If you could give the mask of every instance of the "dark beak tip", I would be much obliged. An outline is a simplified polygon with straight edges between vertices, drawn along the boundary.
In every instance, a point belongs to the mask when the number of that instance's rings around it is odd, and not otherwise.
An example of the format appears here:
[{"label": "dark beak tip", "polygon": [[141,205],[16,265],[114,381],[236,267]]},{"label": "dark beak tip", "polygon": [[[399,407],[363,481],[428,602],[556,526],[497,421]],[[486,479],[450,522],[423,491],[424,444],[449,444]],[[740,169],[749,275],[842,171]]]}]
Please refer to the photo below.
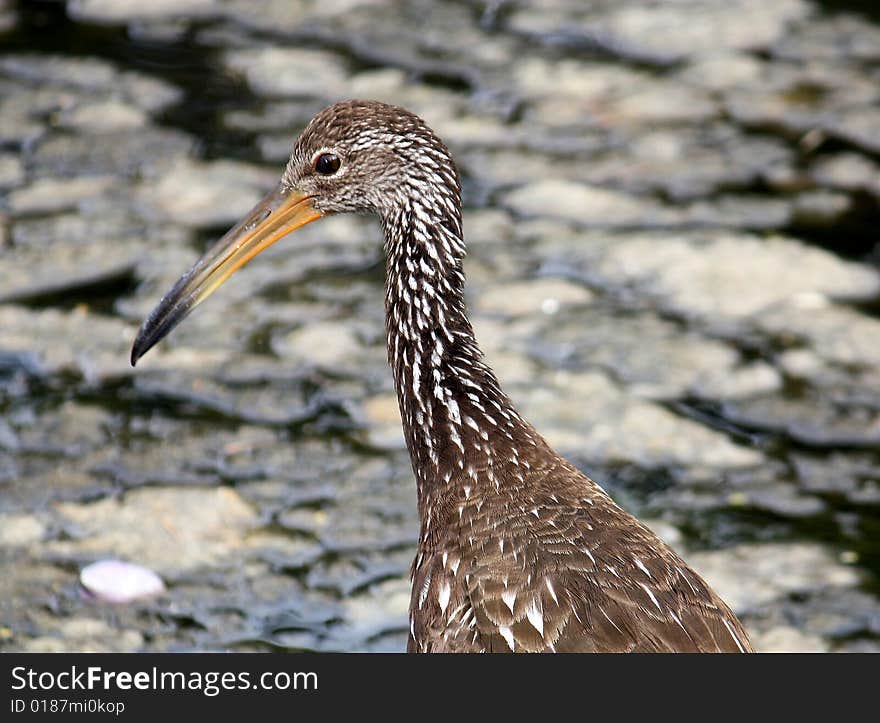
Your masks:
[{"label": "dark beak tip", "polygon": [[138,332],[132,345],[130,356],[130,362],[132,367],[136,367],[137,363],[150,348],[154,344],[146,342],[146,339],[143,326]]}]

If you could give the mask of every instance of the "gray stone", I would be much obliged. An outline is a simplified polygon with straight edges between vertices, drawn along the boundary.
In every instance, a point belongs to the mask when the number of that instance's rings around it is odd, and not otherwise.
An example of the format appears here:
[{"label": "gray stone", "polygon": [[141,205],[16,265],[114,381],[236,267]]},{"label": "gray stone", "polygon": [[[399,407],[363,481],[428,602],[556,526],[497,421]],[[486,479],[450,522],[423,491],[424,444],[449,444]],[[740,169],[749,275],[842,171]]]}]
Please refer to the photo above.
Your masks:
[{"label": "gray stone", "polygon": [[203,566],[227,566],[235,564],[230,554],[238,547],[241,537],[256,524],[256,514],[235,491],[226,488],[204,489],[149,488],[130,492],[120,499],[104,499],[90,504],[59,504],[55,509],[62,523],[76,529],[75,540],[58,540],[46,545],[53,554],[70,558],[80,558],[86,555],[116,555],[149,567],[167,576],[175,576]]},{"label": "gray stone", "polygon": [[576,5],[569,9],[547,12],[545,8],[525,9],[513,13],[509,21],[513,28],[532,35],[553,34],[571,37],[595,38],[623,54],[669,62],[680,59],[734,50],[756,50],[770,48],[783,36],[790,24],[805,17],[809,11],[809,5],[801,0],[786,0],[768,5],[757,0],[738,0],[731,2],[716,0],[700,0],[675,6],[653,5],[631,2],[582,6]]},{"label": "gray stone", "polygon": [[853,210],[853,203],[850,197],[841,193],[824,190],[801,193],[796,199],[793,208],[792,221],[799,226],[826,228],[832,227]]},{"label": "gray stone", "polygon": [[623,193],[602,188],[558,180],[540,180],[525,185],[507,194],[503,200],[504,204],[517,214],[532,216],[540,215],[554,217],[594,226],[630,226],[660,224],[672,214],[655,203]]},{"label": "gray stone", "polygon": [[144,645],[143,634],[134,630],[120,630],[104,621],[93,618],[78,617],[59,621],[49,635],[38,637],[25,642],[24,651],[32,653],[129,653],[139,651]]},{"label": "gray stone", "polygon": [[611,13],[601,27],[626,43],[658,53],[691,56],[711,55],[721,50],[756,50],[770,47],[784,35],[790,24],[804,18],[810,10],[809,5],[801,0],[782,0],[768,5],[760,0],[737,0],[731,3],[720,0],[701,1],[673,7],[628,4]]},{"label": "gray stone", "polygon": [[874,154],[880,152],[880,111],[875,107],[865,107],[843,112],[825,126],[827,131]]},{"label": "gray stone", "polygon": [[819,448],[842,446],[848,447],[875,448],[880,442],[880,413],[874,400],[850,394],[845,396],[839,393],[838,398],[820,391],[812,391],[794,398],[764,396],[732,402],[724,412],[727,417],[737,423],[753,429],[785,434],[803,445]]},{"label": "gray stone", "polygon": [[773,51],[773,56],[797,63],[808,61],[814,62],[821,60],[844,64],[876,61],[880,56],[880,30],[869,18],[859,14],[846,12],[829,14],[822,17],[820,22],[805,23],[779,40]]},{"label": "gray stone", "polygon": [[558,450],[605,463],[626,462],[645,467],[668,465],[694,465],[722,469],[754,466],[760,464],[763,458],[759,452],[735,445],[722,435],[687,419],[680,418],[659,406],[627,395],[601,374],[557,372],[544,378],[553,386],[543,386],[516,395],[523,413]]},{"label": "gray stone", "polygon": [[41,247],[17,246],[5,254],[0,261],[0,303],[21,302],[56,302],[68,298],[81,298],[86,303],[91,291],[109,285],[130,282],[134,276],[139,248],[132,243],[133,249],[121,244],[107,248],[105,243],[94,242],[85,246],[73,243],[62,246],[49,257]]},{"label": "gray stone", "polygon": [[0,519],[0,545],[8,547],[26,546],[41,541],[46,531],[46,525],[37,517],[30,514],[1,514]]},{"label": "gray stone", "polygon": [[679,325],[658,318],[653,314],[613,314],[607,308],[596,307],[565,314],[547,329],[539,354],[547,356],[548,366],[573,365],[583,368],[598,366],[627,386],[630,393],[647,398],[668,399],[693,394],[706,398],[742,397],[775,391],[782,386],[781,376],[772,366],[758,362],[744,364],[738,351],[722,342],[708,339],[682,329]]},{"label": "gray stone", "polygon": [[860,576],[856,570],[837,561],[825,547],[812,543],[763,543],[759,544],[745,544],[718,551],[689,553],[688,561],[735,611],[742,613],[786,596],[824,588],[839,589],[854,587],[859,584]]},{"label": "gray stone", "polygon": [[251,89],[259,95],[272,97],[295,96],[310,96],[329,99],[345,95],[346,71],[345,65],[337,55],[324,51],[274,47],[252,50],[236,50],[227,54],[225,60],[230,70],[243,75]]},{"label": "gray stone", "polygon": [[875,163],[865,156],[854,153],[840,153],[821,157],[812,165],[811,174],[817,183],[848,191],[856,191],[865,190],[880,199],[880,167]]},{"label": "gray stone", "polygon": [[92,103],[82,104],[62,115],[59,124],[74,131],[101,134],[114,131],[122,131],[140,128],[146,125],[148,118],[144,111],[133,105],[115,100],[106,100]]},{"label": "gray stone", "polygon": [[191,153],[195,143],[191,137],[177,130],[149,126],[144,128],[110,132],[101,135],[101,143],[96,143],[94,137],[86,136],[54,135],[43,140],[37,146],[32,157],[33,170],[40,176],[55,177],[113,174],[118,178],[137,177],[154,179],[167,173],[169,167]]},{"label": "gray stone", "polygon": [[353,369],[362,363],[361,354],[362,347],[350,325],[339,321],[327,321],[307,325],[273,341],[273,347],[277,353],[290,362],[316,366],[326,369]]},{"label": "gray stone", "polygon": [[792,298],[787,302],[765,310],[754,319],[761,328],[780,336],[794,335],[806,341],[810,348],[824,360],[838,365],[857,366],[870,365],[880,369],[880,321],[849,307],[831,303],[824,297],[805,294]]},{"label": "gray stone", "polygon": [[552,316],[556,314],[564,307],[585,305],[591,301],[593,295],[588,289],[565,280],[545,278],[505,284],[496,284],[478,297],[475,306],[476,312],[514,316],[529,314],[541,314]]},{"label": "gray stone", "polygon": [[42,374],[53,375],[65,372],[76,374],[93,381],[126,377],[131,373],[128,358],[130,346],[134,338],[134,329],[118,319],[90,314],[83,308],[63,312],[55,309],[36,310],[0,305],[0,346],[7,355],[17,355],[40,370]]},{"label": "gray stone", "polygon": [[25,178],[25,171],[20,157],[12,154],[2,153],[0,156],[0,188],[9,188],[21,185]]},{"label": "gray stone", "polygon": [[277,174],[245,163],[229,161],[199,162],[180,159],[157,181],[151,181],[142,185],[138,192],[140,198],[152,208],[154,214],[166,220],[189,226],[213,227],[233,224],[242,218],[277,181]]},{"label": "gray stone", "polygon": [[13,191],[9,195],[9,207],[15,215],[50,213],[75,208],[80,204],[105,194],[115,184],[112,176],[84,176],[79,178],[69,179],[57,179],[47,178],[36,181],[30,185]]},{"label": "gray stone", "polygon": [[[133,71],[120,71],[114,64],[99,58],[48,55],[25,54],[4,56],[0,61],[0,76],[5,76],[21,82],[38,86],[40,90],[27,92],[34,94],[44,102],[53,104],[53,110],[74,108],[82,99],[80,93],[120,97],[149,112],[156,113],[180,99],[181,91],[165,81]],[[38,109],[31,105],[30,111]]]},{"label": "gray stone", "polygon": [[365,399],[363,403],[363,412],[367,429],[367,439],[372,446],[382,449],[401,450],[406,449],[397,397],[393,392]]},{"label": "gray stone", "polygon": [[652,236],[622,241],[610,246],[599,266],[600,273],[616,283],[638,283],[670,305],[685,312],[711,318],[723,317],[740,318],[752,315],[801,294],[818,294],[850,299],[870,299],[880,288],[878,274],[868,266],[841,260],[824,251],[806,246],[796,241],[779,237],[763,239],[719,233],[701,243],[697,238]]},{"label": "gray stone", "polygon": [[828,652],[830,647],[827,641],[817,635],[813,635],[789,626],[778,626],[752,635],[751,640],[756,650],[761,653],[815,653]]},{"label": "gray stone", "polygon": [[217,0],[152,0],[146,3],[136,0],[69,0],[68,11],[73,18],[86,22],[113,24],[125,24],[135,20],[148,19],[152,20],[182,17],[190,18],[203,17],[217,13],[219,9]]}]

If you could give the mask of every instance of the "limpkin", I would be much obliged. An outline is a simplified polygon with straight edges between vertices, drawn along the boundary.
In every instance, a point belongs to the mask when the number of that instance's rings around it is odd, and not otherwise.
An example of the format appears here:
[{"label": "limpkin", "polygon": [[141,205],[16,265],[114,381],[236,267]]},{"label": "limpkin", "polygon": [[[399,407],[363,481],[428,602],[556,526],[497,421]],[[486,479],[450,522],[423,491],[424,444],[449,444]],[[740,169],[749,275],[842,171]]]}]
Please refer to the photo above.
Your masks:
[{"label": "limpkin", "polygon": [[334,212],[377,213],[383,229],[386,260],[385,300],[387,349],[417,488],[420,534],[413,566],[408,650],[412,652],[646,651],[745,652],[753,650],[741,623],[714,591],[663,541],[610,498],[603,489],[558,454],[515,409],[479,350],[465,307],[460,180],[450,151],[421,118],[399,107],[371,101],[350,100],[330,106],[314,117],[296,142],[279,185],[185,274],[160,302],[142,326],[132,348],[132,365],[240,267],[291,231]]}]

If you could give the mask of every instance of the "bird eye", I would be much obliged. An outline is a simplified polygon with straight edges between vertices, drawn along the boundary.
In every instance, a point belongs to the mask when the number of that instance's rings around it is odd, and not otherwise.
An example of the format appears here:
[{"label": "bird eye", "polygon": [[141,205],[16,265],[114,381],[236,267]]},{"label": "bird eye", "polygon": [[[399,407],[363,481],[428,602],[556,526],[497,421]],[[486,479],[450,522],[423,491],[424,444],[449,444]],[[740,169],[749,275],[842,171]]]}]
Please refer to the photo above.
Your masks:
[{"label": "bird eye", "polygon": [[338,156],[332,153],[322,153],[315,161],[315,170],[322,175],[331,175],[337,172],[341,165],[341,161]]}]

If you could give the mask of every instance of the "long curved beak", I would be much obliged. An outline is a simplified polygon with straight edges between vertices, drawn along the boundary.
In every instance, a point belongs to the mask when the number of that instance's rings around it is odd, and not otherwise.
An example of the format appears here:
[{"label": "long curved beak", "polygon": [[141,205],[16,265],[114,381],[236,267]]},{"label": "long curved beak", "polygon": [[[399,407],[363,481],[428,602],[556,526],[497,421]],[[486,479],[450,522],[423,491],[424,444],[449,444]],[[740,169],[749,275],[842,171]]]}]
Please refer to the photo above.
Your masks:
[{"label": "long curved beak", "polygon": [[163,338],[195,309],[197,305],[213,293],[236,271],[261,252],[292,231],[322,217],[324,213],[314,208],[310,197],[297,190],[280,185],[253,208],[242,221],[223,236],[173,287],[162,299],[142,325],[133,344],[131,355],[132,367],[152,347]]}]

